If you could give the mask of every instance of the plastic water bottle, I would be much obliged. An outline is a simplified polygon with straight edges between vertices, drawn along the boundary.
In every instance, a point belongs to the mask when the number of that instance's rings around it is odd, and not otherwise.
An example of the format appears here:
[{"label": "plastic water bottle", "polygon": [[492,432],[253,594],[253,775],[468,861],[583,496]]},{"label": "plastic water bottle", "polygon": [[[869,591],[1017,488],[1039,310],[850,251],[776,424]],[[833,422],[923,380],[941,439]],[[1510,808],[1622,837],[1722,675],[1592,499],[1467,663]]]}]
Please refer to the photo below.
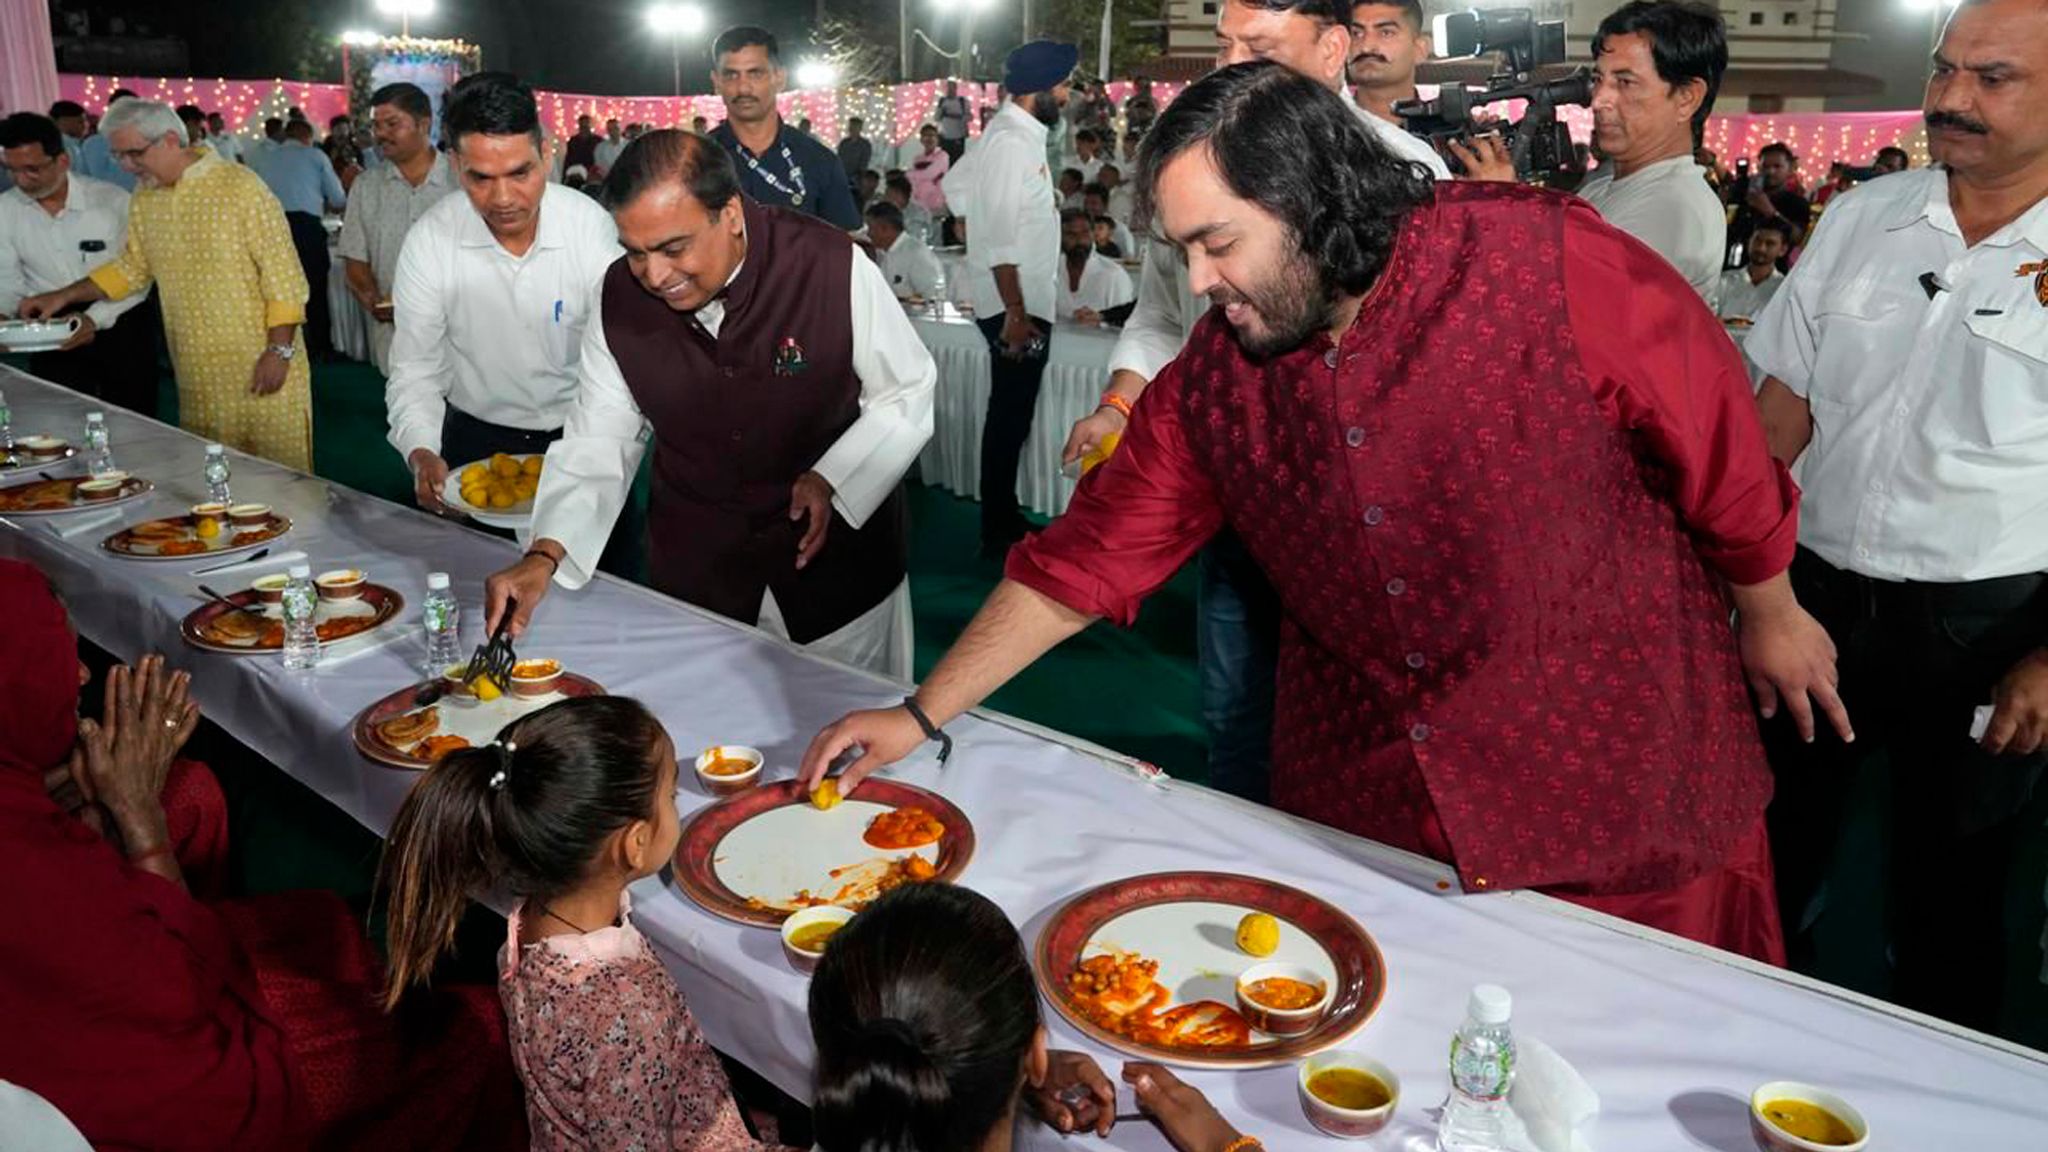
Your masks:
[{"label": "plastic water bottle", "polygon": [[225,505],[232,504],[229,482],[231,474],[231,466],[223,445],[215,443],[207,445],[205,452],[204,475],[207,486],[209,501]]},{"label": "plastic water bottle", "polygon": [[1451,1091],[1439,1125],[1438,1146],[1441,1152],[1497,1152],[1508,1148],[1508,1095],[1515,1071],[1515,1046],[1510,1026],[1512,1000],[1509,991],[1497,985],[1475,985],[1469,997],[1466,1019],[1451,1042],[1449,1063]]},{"label": "plastic water bottle", "polygon": [[288,582],[281,597],[284,624],[283,661],[288,669],[309,669],[317,664],[320,652],[316,618],[318,594],[308,565],[294,565],[288,571]]},{"label": "plastic water bottle", "polygon": [[115,466],[110,437],[102,411],[88,412],[85,436],[86,452],[85,464],[88,475],[98,475],[114,470]]},{"label": "plastic water bottle", "polygon": [[439,677],[450,667],[462,662],[459,635],[460,610],[458,601],[452,590],[448,574],[441,572],[429,573],[427,580],[428,591],[423,607],[423,624],[427,650],[427,673],[429,677]]},{"label": "plastic water bottle", "polygon": [[11,411],[5,399],[4,393],[0,393],[0,455],[11,457],[15,449],[15,443],[11,420]]}]

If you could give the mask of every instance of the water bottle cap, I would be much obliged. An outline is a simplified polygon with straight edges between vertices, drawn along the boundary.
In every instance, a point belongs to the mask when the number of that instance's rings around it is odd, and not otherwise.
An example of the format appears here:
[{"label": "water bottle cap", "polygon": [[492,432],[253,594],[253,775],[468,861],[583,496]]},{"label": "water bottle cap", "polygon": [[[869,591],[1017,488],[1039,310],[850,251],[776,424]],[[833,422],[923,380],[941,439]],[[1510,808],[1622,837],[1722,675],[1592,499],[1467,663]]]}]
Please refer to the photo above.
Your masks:
[{"label": "water bottle cap", "polygon": [[288,567],[288,577],[293,580],[311,579],[310,565],[298,564]]},{"label": "water bottle cap", "polygon": [[212,443],[206,446],[206,454],[210,456],[213,455],[224,455],[224,444]]},{"label": "water bottle cap", "polygon": [[447,590],[450,586],[450,578],[448,574],[443,572],[433,572],[427,576],[427,586],[430,591],[436,591]]},{"label": "water bottle cap", "polygon": [[1511,993],[1501,985],[1481,984],[1472,989],[1468,1002],[1468,1016],[1478,1023],[1490,1025],[1507,1023],[1511,1019],[1512,1002]]},{"label": "water bottle cap", "polygon": [[90,411],[87,416],[87,423],[104,422],[104,413],[100,411]]}]

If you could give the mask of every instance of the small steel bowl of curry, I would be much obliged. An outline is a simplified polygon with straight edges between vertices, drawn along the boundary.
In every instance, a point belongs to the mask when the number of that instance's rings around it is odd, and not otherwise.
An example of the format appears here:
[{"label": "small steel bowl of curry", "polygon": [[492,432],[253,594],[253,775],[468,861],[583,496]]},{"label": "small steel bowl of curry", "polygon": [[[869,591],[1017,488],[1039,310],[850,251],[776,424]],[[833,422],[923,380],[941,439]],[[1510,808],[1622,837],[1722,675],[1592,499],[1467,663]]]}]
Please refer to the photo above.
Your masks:
[{"label": "small steel bowl of curry", "polygon": [[714,745],[703,750],[696,761],[695,769],[699,782],[707,793],[721,797],[734,795],[755,787],[760,781],[765,758],[761,752],[751,747],[731,745]]},{"label": "small steel bowl of curry", "polygon": [[516,662],[511,671],[509,688],[515,696],[527,698],[544,696],[556,691],[563,674],[563,665],[558,661],[551,659],[529,659]]},{"label": "small steel bowl of curry", "polygon": [[1750,1098],[1750,1128],[1759,1152],[1860,1152],[1868,1144],[1869,1128],[1863,1116],[1841,1096],[1810,1085],[1791,1081],[1774,1081],[1759,1086]]},{"label": "small steel bowl of curry", "polygon": [[1297,1036],[1311,1031],[1321,1020],[1331,1001],[1330,984],[1313,970],[1300,965],[1267,961],[1248,968],[1236,979],[1236,999],[1239,1010],[1254,1029],[1275,1036]]},{"label": "small steel bowl of curry", "polygon": [[790,915],[784,922],[781,929],[782,950],[788,962],[798,972],[808,974],[814,971],[829,943],[830,938],[856,915],[852,910],[834,905],[821,905],[802,909]]}]

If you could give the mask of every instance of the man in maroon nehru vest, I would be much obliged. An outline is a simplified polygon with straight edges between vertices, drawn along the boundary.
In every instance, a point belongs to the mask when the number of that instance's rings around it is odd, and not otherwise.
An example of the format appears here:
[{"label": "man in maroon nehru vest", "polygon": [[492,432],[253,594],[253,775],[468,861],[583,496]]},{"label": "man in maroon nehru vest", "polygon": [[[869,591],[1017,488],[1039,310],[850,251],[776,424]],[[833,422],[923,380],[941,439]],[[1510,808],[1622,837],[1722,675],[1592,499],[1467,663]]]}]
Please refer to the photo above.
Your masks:
[{"label": "man in maroon nehru vest", "polygon": [[626,255],[610,267],[600,285],[599,322],[587,326],[580,361],[580,390],[560,441],[549,449],[526,556],[486,583],[487,623],[494,628],[508,600],[516,600],[515,636],[553,581],[575,589],[589,579],[609,529],[628,497],[648,439],[654,442],[648,569],[654,587],[699,606],[786,637],[815,652],[901,679],[911,675],[911,628],[901,476],[931,435],[935,366],[880,272],[842,231],[807,216],[761,206],[743,198],[731,156],[703,136],[662,130],[631,143],[613,166],[606,194]]},{"label": "man in maroon nehru vest", "polygon": [[1100,616],[1130,622],[1138,604],[1227,522],[1275,584],[1284,610],[1271,796],[1282,809],[1452,863],[1468,890],[1532,887],[1758,958],[1782,957],[1763,812],[1772,787],[1744,684],[1812,723],[1809,693],[1847,731],[1833,688],[1833,648],[1789,593],[1797,492],[1767,452],[1742,363],[1697,294],[1661,258],[1571,198],[1504,184],[1429,184],[1395,161],[1333,92],[1274,63],[1221,69],[1179,96],[1146,139],[1140,165],[1141,212],[1186,254],[1191,289],[1214,303],[1181,354],[1146,390],[1117,452],[1084,480],[1067,514],[1010,556],[1006,580],[906,707],[852,714],[820,734],[804,760],[807,781],[856,744],[865,749],[846,781],[899,758],[1046,649]]}]

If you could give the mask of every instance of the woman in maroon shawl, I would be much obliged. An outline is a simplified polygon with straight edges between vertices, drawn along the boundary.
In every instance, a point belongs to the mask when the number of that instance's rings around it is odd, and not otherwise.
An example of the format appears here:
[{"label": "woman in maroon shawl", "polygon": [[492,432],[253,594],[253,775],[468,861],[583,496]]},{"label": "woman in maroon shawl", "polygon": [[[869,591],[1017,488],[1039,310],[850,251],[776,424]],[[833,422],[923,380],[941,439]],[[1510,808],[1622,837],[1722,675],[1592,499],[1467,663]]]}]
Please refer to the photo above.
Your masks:
[{"label": "woman in maroon shawl", "polygon": [[204,767],[173,758],[198,721],[182,673],[168,672],[156,656],[109,674],[103,718],[79,719],[79,691],[87,677],[63,608],[38,570],[0,559],[0,869],[0,1076],[37,1092],[61,1110],[98,1149],[523,1148],[525,1123],[493,989],[446,997],[421,1020],[385,1018],[374,1005],[379,965],[352,912],[332,893],[301,893],[211,904],[199,899],[225,861],[225,801]]}]

